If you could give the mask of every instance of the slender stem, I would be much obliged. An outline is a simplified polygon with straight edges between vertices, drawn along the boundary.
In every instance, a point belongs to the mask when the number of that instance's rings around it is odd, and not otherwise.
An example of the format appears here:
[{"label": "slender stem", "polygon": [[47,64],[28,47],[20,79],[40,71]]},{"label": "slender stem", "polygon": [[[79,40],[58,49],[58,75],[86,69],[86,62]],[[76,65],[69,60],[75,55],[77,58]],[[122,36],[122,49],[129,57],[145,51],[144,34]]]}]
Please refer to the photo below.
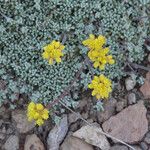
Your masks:
[{"label": "slender stem", "polygon": [[85,54],[84,59],[85,57],[85,62],[90,70],[92,75],[92,77],[94,77],[94,73],[92,69],[93,68],[89,59]]},{"label": "slender stem", "polygon": [[150,67],[146,67],[135,63],[130,63],[132,67],[134,67],[136,69],[140,69],[148,71],[150,71]]},{"label": "slender stem", "polygon": [[142,16],[138,17],[135,18],[133,19],[138,21],[144,19],[149,19],[150,17],[148,16]]}]

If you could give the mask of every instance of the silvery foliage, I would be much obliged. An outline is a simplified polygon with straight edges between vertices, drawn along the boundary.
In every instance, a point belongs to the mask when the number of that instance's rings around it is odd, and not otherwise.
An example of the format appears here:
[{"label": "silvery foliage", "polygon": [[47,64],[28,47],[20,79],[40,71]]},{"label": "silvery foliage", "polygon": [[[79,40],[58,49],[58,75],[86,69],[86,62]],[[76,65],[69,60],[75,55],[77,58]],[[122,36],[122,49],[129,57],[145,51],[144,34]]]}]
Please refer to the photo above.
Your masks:
[{"label": "silvery foliage", "polygon": [[[73,99],[78,99],[78,92],[83,85],[86,90],[87,86],[92,79],[94,74],[98,74],[103,73],[112,79],[119,79],[126,74],[123,71],[126,61],[129,60],[132,62],[138,62],[142,61],[145,55],[143,45],[144,41],[144,37],[146,37],[149,31],[149,20],[147,19],[138,20],[139,17],[148,15],[150,5],[148,0],[132,0],[128,1],[108,0],[51,0],[44,1],[38,0],[33,1],[29,0],[24,1],[10,0],[0,1],[1,6],[0,13],[1,22],[0,23],[0,30],[1,34],[0,39],[0,72],[5,68],[5,73],[0,76],[0,79],[7,80],[7,87],[6,91],[1,91],[0,97],[1,97],[0,101],[11,99],[13,101],[16,99],[14,93],[19,92],[27,94],[30,100],[37,102],[38,101],[46,103],[54,100],[57,96],[61,94],[65,88],[69,85],[70,81],[73,80],[76,73],[79,69],[84,59],[83,54],[87,55],[88,49],[82,45],[82,41],[87,38],[90,33],[97,35],[101,34],[105,35],[108,40],[107,44],[110,48],[112,54],[116,61],[115,65],[107,65],[106,70],[101,72],[97,69],[90,68],[86,65],[79,81],[77,81],[75,94],[69,98],[70,105],[73,105]],[[55,64],[51,66],[41,56],[44,46],[52,41],[53,39],[63,41],[66,47],[64,51],[65,55],[62,60],[62,64]],[[16,79],[7,79],[14,76]]]}]

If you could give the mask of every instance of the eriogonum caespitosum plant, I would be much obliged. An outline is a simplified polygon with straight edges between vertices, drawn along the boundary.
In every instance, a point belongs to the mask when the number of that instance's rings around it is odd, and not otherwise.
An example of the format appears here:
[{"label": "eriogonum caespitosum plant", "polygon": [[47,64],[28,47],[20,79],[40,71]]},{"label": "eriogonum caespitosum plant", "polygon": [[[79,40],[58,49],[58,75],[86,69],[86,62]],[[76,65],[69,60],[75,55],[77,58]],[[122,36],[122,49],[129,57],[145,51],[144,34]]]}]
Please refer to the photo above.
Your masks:
[{"label": "eriogonum caespitosum plant", "polygon": [[[109,55],[112,55],[115,60],[115,64],[111,65],[108,62],[105,66],[105,70],[99,70],[99,67],[89,70],[88,69],[82,73],[82,80],[78,81],[76,85],[76,90],[72,91],[73,95],[68,95],[64,100],[68,101],[68,106],[72,105],[79,100],[80,92],[78,92],[83,86],[86,90],[92,78],[92,71],[96,75],[103,73],[112,80],[114,79],[119,79],[127,73],[123,71],[126,63],[126,57],[132,62],[140,62],[145,57],[145,53],[143,45],[145,39],[150,33],[149,19],[144,17],[143,20],[141,16],[149,16],[150,3],[142,4],[142,1],[134,0],[130,1],[106,0],[69,0],[65,1],[55,0],[40,1],[42,0],[33,1],[29,0],[23,1],[12,0],[14,1],[0,2],[1,10],[0,35],[0,80],[7,80],[7,85],[5,90],[0,90],[0,104],[9,103],[16,106],[15,101],[18,97],[14,96],[19,92],[25,94],[34,102],[41,102],[45,105],[52,101],[62,93],[64,89],[66,89],[78,70],[82,62],[82,54],[88,54],[88,49],[83,46],[82,41],[88,38],[89,33],[93,33],[93,35],[105,35],[107,42],[106,47],[109,46],[110,50]],[[48,65],[48,58],[45,62],[41,56],[44,50],[41,48],[51,41],[52,38],[65,44],[65,48],[63,51],[64,55],[62,63],[57,63],[55,59],[53,59],[53,65]],[[63,108],[58,106],[53,108],[60,112],[63,112]],[[65,34],[66,39],[62,40]]]}]

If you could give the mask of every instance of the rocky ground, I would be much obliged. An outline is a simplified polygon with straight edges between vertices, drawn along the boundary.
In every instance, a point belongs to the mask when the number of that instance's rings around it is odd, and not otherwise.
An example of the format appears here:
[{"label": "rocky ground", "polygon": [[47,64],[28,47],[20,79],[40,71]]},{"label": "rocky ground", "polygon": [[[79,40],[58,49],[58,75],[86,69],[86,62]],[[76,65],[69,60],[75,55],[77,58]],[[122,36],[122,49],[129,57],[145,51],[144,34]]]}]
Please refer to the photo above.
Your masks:
[{"label": "rocky ground", "polygon": [[76,112],[81,114],[83,118],[93,125],[91,126],[88,125],[72,113],[65,114],[58,125],[53,126],[50,120],[46,122],[44,126],[40,127],[35,127],[34,123],[30,123],[27,121],[26,114],[25,110],[20,109],[12,111],[8,110],[4,106],[0,108],[0,149],[3,150],[69,150],[130,150],[127,146],[121,144],[101,134],[102,130],[131,145],[137,150],[150,150],[150,84],[150,72],[144,72],[145,76],[145,83],[140,87],[132,76],[132,75],[127,77],[119,83],[117,88],[113,91],[112,98],[104,102],[104,111],[99,112],[94,110],[91,106],[93,99],[90,95],[90,93],[83,94],[78,107],[77,106]]}]

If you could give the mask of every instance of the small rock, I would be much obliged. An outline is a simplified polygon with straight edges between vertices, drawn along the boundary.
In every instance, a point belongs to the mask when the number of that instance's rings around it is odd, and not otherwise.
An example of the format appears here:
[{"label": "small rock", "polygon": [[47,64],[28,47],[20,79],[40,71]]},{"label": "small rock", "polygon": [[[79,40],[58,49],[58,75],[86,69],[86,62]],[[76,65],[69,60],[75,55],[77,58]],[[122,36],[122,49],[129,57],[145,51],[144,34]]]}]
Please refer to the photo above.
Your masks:
[{"label": "small rock", "polygon": [[60,148],[60,150],[94,150],[92,146],[80,139],[72,136],[68,137],[67,137],[63,143]]},{"label": "small rock", "polygon": [[145,137],[144,141],[148,144],[150,144],[150,138],[149,137]]},{"label": "small rock", "polygon": [[134,93],[130,93],[128,96],[128,103],[129,105],[137,103],[136,102],[136,95]]},{"label": "small rock", "polygon": [[127,91],[129,91],[133,89],[135,87],[136,83],[135,79],[134,79],[131,77],[130,77],[125,80],[125,84]]},{"label": "small rock", "polygon": [[47,139],[48,149],[49,150],[59,150],[59,146],[60,144],[63,140],[67,133],[68,129],[68,124],[67,115],[65,115],[61,120],[59,124],[60,125],[57,125],[50,131]]},{"label": "small rock", "polygon": [[149,97],[150,99],[150,73],[149,71],[146,75],[146,78],[144,84],[141,86],[140,90],[144,96],[144,97],[148,99]]},{"label": "small rock", "polygon": [[115,114],[115,110],[116,104],[117,103],[116,99],[111,99],[109,100],[104,102],[104,109],[105,107],[104,111],[100,112],[100,111],[97,112],[98,122],[101,123],[105,121],[111,117],[111,116]]},{"label": "small rock", "polygon": [[77,121],[79,118],[76,114],[72,113],[73,114],[69,114],[68,120],[69,118],[69,124],[71,124]]},{"label": "small rock", "polygon": [[34,128],[35,126],[34,122],[29,122],[26,115],[26,112],[21,110],[15,110],[17,111],[13,111],[12,114],[12,119],[13,121],[16,125],[16,127],[19,133],[26,133]]},{"label": "small rock", "polygon": [[116,111],[119,112],[122,110],[123,110],[123,109],[125,106],[124,102],[122,101],[118,102],[117,101],[116,107]]},{"label": "small rock", "polygon": [[24,150],[45,150],[44,146],[40,139],[38,138],[36,134],[31,134],[33,135],[28,135],[26,138],[24,148]]},{"label": "small rock", "polygon": [[141,142],[140,147],[144,150],[148,150],[148,146],[145,142]]},{"label": "small rock", "polygon": [[147,142],[145,143],[150,144],[150,133],[149,131],[146,135],[145,139],[144,137],[144,142]]},{"label": "small rock", "polygon": [[87,125],[82,127],[74,133],[73,132],[73,136],[77,137],[78,138],[82,139],[86,142],[90,144],[98,147],[102,149],[103,150],[109,150],[110,148],[109,142],[108,141],[106,137],[104,136],[106,135],[101,134],[102,129],[100,127],[98,124],[93,124],[93,126],[91,126]]},{"label": "small rock", "polygon": [[146,135],[146,137],[150,138],[150,130]]},{"label": "small rock", "polygon": [[6,126],[3,126],[3,128],[1,130],[2,133],[6,133]]},{"label": "small rock", "polygon": [[0,140],[4,140],[5,138],[5,134],[1,133],[0,134]]},{"label": "small rock", "polygon": [[109,120],[105,121],[102,125],[104,131],[113,136],[128,143],[135,143],[141,140],[146,133],[147,133],[148,129],[148,122],[146,116],[147,111],[144,105],[143,106],[143,102],[140,101],[136,104],[132,105],[121,111],[121,112],[116,115],[111,117]]},{"label": "small rock", "polygon": [[19,150],[19,138],[16,136],[15,135],[11,135],[7,140],[4,145],[4,149],[7,150]]},{"label": "small rock", "polygon": [[128,147],[119,145],[114,145],[116,146],[113,146],[109,149],[112,150],[128,150]]},{"label": "small rock", "polygon": [[88,112],[84,112],[81,114],[84,119],[88,119]]}]

